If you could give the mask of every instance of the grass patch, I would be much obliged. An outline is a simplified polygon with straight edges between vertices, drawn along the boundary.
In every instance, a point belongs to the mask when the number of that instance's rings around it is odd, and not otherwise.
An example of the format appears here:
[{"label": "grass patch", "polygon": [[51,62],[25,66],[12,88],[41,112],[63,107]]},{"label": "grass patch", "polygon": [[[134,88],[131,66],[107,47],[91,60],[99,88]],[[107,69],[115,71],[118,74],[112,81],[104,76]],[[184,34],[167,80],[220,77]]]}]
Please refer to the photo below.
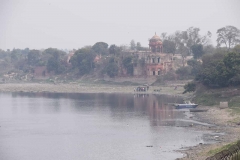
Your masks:
[{"label": "grass patch", "polygon": [[232,115],[240,115],[240,108],[238,107],[231,107],[232,111]]},{"label": "grass patch", "polygon": [[229,107],[236,108],[240,108],[240,96],[235,96],[237,97],[233,97],[230,101],[229,104]]},{"label": "grass patch", "polygon": [[[237,97],[233,97],[229,102],[229,106],[231,109],[231,115],[240,115],[240,96],[235,96]],[[238,117],[238,123],[240,121]]]},{"label": "grass patch", "polygon": [[202,93],[204,94],[201,94],[197,95],[194,99],[195,102],[199,104],[208,106],[219,105],[220,101],[225,101],[224,98],[220,97],[222,95],[218,93],[206,94]]},{"label": "grass patch", "polygon": [[217,153],[218,153],[226,149],[229,149],[231,146],[236,144],[237,142],[238,141],[230,143],[218,148],[213,149],[209,151],[208,151],[207,155],[211,156],[216,154]]}]

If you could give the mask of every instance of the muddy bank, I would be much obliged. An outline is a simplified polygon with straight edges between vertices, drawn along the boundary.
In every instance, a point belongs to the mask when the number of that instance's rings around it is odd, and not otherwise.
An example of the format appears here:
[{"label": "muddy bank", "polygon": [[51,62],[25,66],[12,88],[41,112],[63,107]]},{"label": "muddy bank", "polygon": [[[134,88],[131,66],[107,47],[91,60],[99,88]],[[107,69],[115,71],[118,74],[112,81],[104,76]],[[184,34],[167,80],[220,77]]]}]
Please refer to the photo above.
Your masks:
[{"label": "muddy bank", "polygon": [[180,159],[183,160],[204,160],[208,157],[215,153],[211,152],[212,151],[225,145],[236,141],[240,139],[240,125],[238,125],[238,120],[240,123],[239,115],[234,115],[232,114],[232,110],[228,108],[226,109],[221,109],[217,106],[213,107],[202,106],[198,106],[198,108],[204,109],[208,109],[208,111],[207,112],[203,112],[193,113],[195,116],[191,118],[201,122],[212,124],[212,126],[207,126],[197,125],[193,126],[195,130],[208,131],[211,133],[209,134],[204,135],[203,139],[206,139],[204,140],[211,143],[209,144],[200,144],[196,146],[187,148],[183,148],[187,150],[179,151],[187,155],[186,156],[186,157]]}]

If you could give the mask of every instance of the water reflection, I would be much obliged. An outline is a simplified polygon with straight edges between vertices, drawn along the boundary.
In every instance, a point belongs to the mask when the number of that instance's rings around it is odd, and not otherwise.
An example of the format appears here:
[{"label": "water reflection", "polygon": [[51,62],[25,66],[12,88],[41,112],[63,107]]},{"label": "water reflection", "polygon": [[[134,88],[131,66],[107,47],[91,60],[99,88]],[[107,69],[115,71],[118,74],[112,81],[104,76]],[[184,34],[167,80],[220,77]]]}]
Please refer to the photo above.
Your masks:
[{"label": "water reflection", "polygon": [[80,112],[85,111],[85,112],[99,109],[100,110],[109,110],[112,117],[120,119],[129,117],[132,113],[139,116],[148,116],[149,121],[152,126],[166,125],[176,125],[176,121],[167,121],[165,120],[173,119],[182,118],[183,114],[176,114],[176,110],[170,105],[167,103],[178,103],[183,102],[181,98],[177,96],[160,95],[144,94],[114,94],[98,93],[94,94],[80,93],[50,93],[46,92],[36,93],[29,93],[22,92],[18,93],[12,93],[12,97],[15,99],[13,103],[13,109],[15,113],[17,109],[16,107],[23,104],[28,107],[28,111],[33,114],[38,114],[42,112],[49,113],[61,113],[61,109],[66,109],[66,105],[71,112]]},{"label": "water reflection", "polygon": [[[0,93],[1,106],[0,107],[0,159],[16,159],[20,160],[43,159],[47,160],[56,159],[71,159],[73,160],[84,159],[161,159],[170,160],[178,158],[182,155],[173,151],[182,147],[194,145],[202,142],[202,133],[190,130],[187,128],[173,127],[179,125],[179,119],[184,118],[183,112],[179,112],[167,104],[183,102],[181,98],[176,96],[139,94],[141,95],[127,94],[85,94],[81,93],[77,94],[65,93],[19,93]],[[146,147],[148,145],[155,146],[151,148]]]}]

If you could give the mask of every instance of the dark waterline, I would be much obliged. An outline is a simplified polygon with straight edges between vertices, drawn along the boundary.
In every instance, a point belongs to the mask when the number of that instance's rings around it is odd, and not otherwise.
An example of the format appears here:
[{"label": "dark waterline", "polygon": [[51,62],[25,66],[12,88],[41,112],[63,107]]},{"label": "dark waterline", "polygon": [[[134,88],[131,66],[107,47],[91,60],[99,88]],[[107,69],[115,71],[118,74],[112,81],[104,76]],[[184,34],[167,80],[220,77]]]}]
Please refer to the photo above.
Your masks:
[{"label": "dark waterline", "polygon": [[203,133],[184,127],[178,126],[190,125],[184,121],[186,116],[184,112],[179,111],[165,104],[170,103],[178,103],[183,101],[180,97],[153,95],[112,94],[93,94],[33,93],[0,93],[0,159],[7,160],[51,160],[56,159],[61,160],[98,159],[137,159],[160,159],[171,160],[182,156],[182,154],[174,151],[187,146],[192,146],[203,142],[202,137]]}]

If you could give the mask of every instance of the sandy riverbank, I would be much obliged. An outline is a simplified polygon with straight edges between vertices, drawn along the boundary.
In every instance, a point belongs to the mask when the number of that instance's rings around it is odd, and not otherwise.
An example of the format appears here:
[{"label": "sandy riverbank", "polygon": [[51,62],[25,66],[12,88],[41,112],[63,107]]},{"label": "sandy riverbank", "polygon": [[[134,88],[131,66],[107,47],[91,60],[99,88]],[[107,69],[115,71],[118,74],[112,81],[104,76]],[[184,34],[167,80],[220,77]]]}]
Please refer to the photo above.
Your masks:
[{"label": "sandy riverbank", "polygon": [[[187,155],[186,157],[181,159],[182,160],[204,160],[208,157],[212,155],[209,151],[212,151],[225,145],[240,140],[240,125],[237,124],[240,122],[240,116],[238,115],[234,115],[232,114],[232,110],[228,108],[226,109],[220,109],[219,107],[215,106],[215,107],[200,106],[198,107],[204,109],[208,109],[208,111],[207,112],[203,112],[195,113],[195,117],[193,117],[193,119],[215,125],[210,127],[208,126],[195,126],[194,125],[195,129],[200,130],[209,131],[213,133],[213,135],[209,137],[204,137],[209,140],[215,141],[215,143],[211,144],[200,144],[196,146],[187,148],[188,149],[182,152]],[[223,134],[220,133],[225,133]]]},{"label": "sandy riverbank", "polygon": [[[135,88],[139,86],[125,85],[109,85],[105,84],[77,83],[71,83],[67,84],[61,83],[57,84],[41,83],[3,83],[5,84],[0,84],[0,92],[44,92],[65,93],[137,93],[135,92],[134,91],[134,87]],[[184,87],[179,87],[175,90],[174,91],[174,86],[150,86],[148,91],[146,92],[138,92],[141,93],[153,94],[151,93],[158,94],[163,94],[178,95],[182,96],[183,88]]]}]

